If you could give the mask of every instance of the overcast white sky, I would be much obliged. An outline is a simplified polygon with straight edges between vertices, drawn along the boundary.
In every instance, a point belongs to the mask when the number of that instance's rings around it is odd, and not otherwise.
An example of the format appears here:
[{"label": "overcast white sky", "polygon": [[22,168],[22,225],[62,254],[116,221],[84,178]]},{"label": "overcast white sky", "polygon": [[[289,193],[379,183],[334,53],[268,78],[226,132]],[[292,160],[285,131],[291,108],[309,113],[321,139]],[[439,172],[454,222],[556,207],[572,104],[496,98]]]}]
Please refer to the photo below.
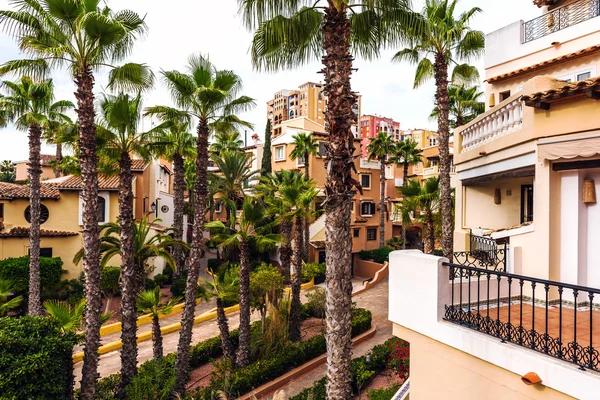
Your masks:
[{"label": "overcast white sky", "polygon": [[[266,121],[266,103],[278,89],[292,89],[307,81],[321,81],[323,76],[317,73],[321,68],[318,62],[290,71],[271,73],[256,72],[252,68],[248,51],[252,35],[243,27],[238,12],[237,0],[172,0],[167,3],[155,0],[110,0],[108,5],[115,10],[128,8],[145,15],[150,31],[145,39],[137,44],[131,60],[149,64],[157,74],[160,70],[183,69],[189,54],[197,52],[208,54],[219,69],[233,69],[243,78],[245,86],[244,93],[256,99],[257,107],[245,115],[245,119],[255,124],[255,129],[262,137]],[[400,121],[402,129],[425,127],[435,128],[436,124],[428,119],[432,106],[434,90],[433,82],[413,91],[414,66],[394,64],[390,61],[394,51],[384,52],[379,60],[370,63],[359,59],[354,63],[358,71],[354,74],[352,84],[354,89],[362,95],[363,114],[380,114]],[[478,5],[484,11],[473,20],[472,27],[488,33],[521,19],[529,19],[539,15],[539,9],[533,5],[531,0],[505,0],[501,1],[461,0],[459,4],[461,11]],[[0,159],[21,160],[28,158],[26,133],[9,128],[0,131]],[[73,99],[74,85],[67,73],[57,71],[54,75],[57,99]],[[12,39],[3,32],[0,35],[0,63],[20,57],[17,47]],[[156,88],[146,96],[144,105],[170,104],[170,98],[159,82]],[[100,92],[106,83],[105,74],[100,74],[97,78],[96,91]],[[10,9],[10,0],[0,0],[0,9]],[[413,0],[413,8],[420,9],[425,2],[421,0]],[[53,153],[52,146],[43,146],[44,153]],[[477,63],[483,76],[483,59]]]}]

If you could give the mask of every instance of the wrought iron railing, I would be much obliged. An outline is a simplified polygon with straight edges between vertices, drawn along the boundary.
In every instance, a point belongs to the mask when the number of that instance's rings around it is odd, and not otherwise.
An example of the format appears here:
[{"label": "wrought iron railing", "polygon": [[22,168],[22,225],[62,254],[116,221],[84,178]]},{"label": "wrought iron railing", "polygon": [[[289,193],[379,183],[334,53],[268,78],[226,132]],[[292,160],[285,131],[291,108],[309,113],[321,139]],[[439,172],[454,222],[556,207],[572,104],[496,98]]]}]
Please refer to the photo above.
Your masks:
[{"label": "wrought iron railing", "polygon": [[501,249],[482,251],[476,251],[454,252],[453,255],[453,262],[459,265],[486,270],[506,272],[507,270],[507,246]]},{"label": "wrought iron railing", "polygon": [[588,369],[600,372],[600,323],[593,323],[596,318],[600,321],[599,306],[593,302],[600,300],[600,290],[581,286],[568,284],[455,264],[444,263],[450,269],[451,283],[451,301],[445,308],[445,320],[496,337],[503,342],[513,343],[576,365],[582,370]]},{"label": "wrought iron railing", "polygon": [[523,42],[526,43],[539,39],[545,36],[585,21],[596,17],[600,16],[600,0],[580,0],[553,10],[539,17],[524,23],[523,29],[524,33]]}]

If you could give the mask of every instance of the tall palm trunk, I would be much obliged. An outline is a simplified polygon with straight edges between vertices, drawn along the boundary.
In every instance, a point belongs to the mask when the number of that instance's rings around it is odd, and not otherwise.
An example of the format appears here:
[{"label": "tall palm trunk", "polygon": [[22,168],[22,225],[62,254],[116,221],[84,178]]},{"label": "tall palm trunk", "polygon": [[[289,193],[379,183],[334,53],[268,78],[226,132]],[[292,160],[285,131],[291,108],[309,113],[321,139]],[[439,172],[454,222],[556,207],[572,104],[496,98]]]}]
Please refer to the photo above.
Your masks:
[{"label": "tall palm trunk", "polygon": [[283,238],[283,242],[280,248],[280,254],[282,266],[285,270],[285,278],[290,280],[291,276],[291,263],[292,249],[291,245],[292,229],[292,223],[284,221],[280,225],[280,231]]},{"label": "tall palm trunk", "polygon": [[228,320],[225,313],[222,299],[218,297],[216,298],[217,318],[218,326],[220,331],[221,339],[221,345],[223,353],[224,358],[230,360],[235,364],[235,353],[229,332],[229,327]]},{"label": "tall palm trunk", "polygon": [[302,246],[303,220],[300,216],[295,218],[295,223],[293,261],[292,259],[293,270],[291,290],[292,294],[291,299],[289,323],[289,339],[293,341],[298,341],[301,337],[301,332],[300,328],[301,322],[300,307],[301,305],[300,296],[302,265]]},{"label": "tall palm trunk", "polygon": [[152,323],[152,333],[153,351],[153,355],[154,359],[158,359],[163,357],[163,342],[161,332],[160,324],[158,315],[154,315]]},{"label": "tall palm trunk", "polygon": [[237,355],[237,365],[241,367],[249,365],[250,361],[250,342],[251,338],[250,325],[250,260],[248,243],[243,239],[240,244],[240,259],[239,282],[240,313],[239,332],[239,345]]},{"label": "tall palm trunk", "polygon": [[385,176],[385,160],[383,157],[380,161],[380,222],[380,248],[385,248],[385,208],[386,210],[385,203],[385,185],[386,181]]},{"label": "tall palm trunk", "polygon": [[[304,262],[309,263],[310,230],[309,232],[310,226],[310,220],[308,216],[304,220],[304,224],[303,237],[304,235],[303,244],[303,258]],[[309,163],[309,154],[305,152],[305,173],[307,182],[310,178],[309,170],[310,172]]]},{"label": "tall palm trunk", "polygon": [[[403,187],[406,187],[408,184],[408,175],[409,163],[405,161],[403,164]],[[407,249],[406,248],[407,235],[406,232],[407,227],[403,223],[402,225],[402,232],[403,246],[403,250]]]},{"label": "tall palm trunk", "polygon": [[[185,182],[184,159],[180,154],[173,154],[174,170],[174,183],[173,187],[174,191],[174,220],[173,227],[176,229],[173,235],[175,240],[181,240],[183,236],[184,199]],[[175,262],[176,262],[176,271],[174,272],[175,278],[178,278],[183,270],[184,264],[183,249],[179,246],[175,246],[173,250]]]},{"label": "tall palm trunk", "polygon": [[55,173],[55,177],[58,178],[62,176],[62,171],[60,167],[61,162],[63,157],[62,152],[62,144],[58,143],[56,143],[56,162]]},{"label": "tall palm trunk", "polygon": [[439,109],[438,124],[439,144],[440,166],[440,198],[442,222],[442,248],[444,255],[452,261],[454,221],[453,221],[452,198],[450,179],[449,133],[449,105],[448,82],[448,63],[443,55],[437,54],[435,58],[436,100]]},{"label": "tall palm trunk", "polygon": [[425,249],[425,252],[428,253],[433,254],[435,247],[435,231],[433,215],[433,210],[429,209],[427,211],[426,227],[427,231],[427,241],[426,241],[428,249]]},{"label": "tall palm trunk", "polygon": [[41,185],[40,181],[41,171],[40,159],[41,145],[41,127],[37,124],[32,124],[29,128],[29,168],[28,168],[30,183],[30,232],[29,236],[30,246],[30,262],[29,283],[28,306],[28,315],[42,315],[41,296],[40,269],[40,209]]},{"label": "tall palm trunk", "polygon": [[98,377],[98,349],[100,342],[101,289],[100,280],[100,246],[98,220],[98,185],[96,144],[94,102],[94,97],[93,93],[94,81],[93,73],[89,67],[85,67],[75,73],[75,77],[78,121],[79,129],[79,156],[83,189],[81,194],[83,201],[83,230],[82,237],[84,253],[83,264],[83,270],[85,277],[85,293],[86,305],[84,315],[85,332],[84,347],[84,363],[82,369],[82,376],[80,400],[94,400],[96,391],[96,384]]},{"label": "tall palm trunk", "polygon": [[137,325],[136,300],[139,287],[139,272],[134,259],[134,243],[132,174],[131,169],[131,159],[129,153],[122,153],[119,163],[119,217],[121,249],[120,253],[122,269],[121,286],[121,318],[122,326],[121,339],[122,345],[121,354],[121,367],[120,398],[126,398],[125,389],[137,372],[137,356],[138,352],[136,339],[137,331]]},{"label": "tall palm trunk", "polygon": [[351,24],[347,17],[344,2],[339,10],[330,5],[325,11],[325,19],[323,30],[325,55],[323,59],[325,78],[325,91],[329,100],[326,112],[326,124],[329,135],[329,141],[326,161],[328,174],[325,187],[326,195],[326,265],[327,293],[326,297],[327,313],[326,317],[327,327],[327,399],[332,400],[346,400],[352,397],[351,382],[351,333],[352,319],[351,315],[352,269],[352,239],[350,230],[352,197],[354,196],[351,160],[355,151],[351,126],[357,121],[351,107],[356,103],[356,96],[351,89],[352,57],[350,53],[350,44]]},{"label": "tall palm trunk", "polygon": [[196,181],[194,187],[194,223],[191,246],[186,266],[188,271],[186,285],[184,310],[181,321],[182,328],[180,332],[175,365],[176,375],[175,394],[184,395],[189,372],[189,352],[191,343],[197,288],[200,270],[200,261],[202,254],[205,218],[208,190],[207,174],[208,160],[208,141],[209,131],[208,122],[205,118],[201,118],[197,128],[198,137],[197,142],[196,171]]}]

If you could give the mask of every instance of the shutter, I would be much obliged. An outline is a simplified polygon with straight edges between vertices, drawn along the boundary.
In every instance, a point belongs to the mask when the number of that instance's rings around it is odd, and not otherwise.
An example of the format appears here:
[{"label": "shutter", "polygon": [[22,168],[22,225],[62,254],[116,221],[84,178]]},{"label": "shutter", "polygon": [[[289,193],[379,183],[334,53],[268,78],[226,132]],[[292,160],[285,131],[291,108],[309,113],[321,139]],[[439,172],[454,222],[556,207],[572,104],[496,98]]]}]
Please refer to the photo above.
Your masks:
[{"label": "shutter", "polygon": [[376,207],[375,203],[371,202],[370,204],[371,212],[370,214],[373,215],[375,215],[376,211]]}]

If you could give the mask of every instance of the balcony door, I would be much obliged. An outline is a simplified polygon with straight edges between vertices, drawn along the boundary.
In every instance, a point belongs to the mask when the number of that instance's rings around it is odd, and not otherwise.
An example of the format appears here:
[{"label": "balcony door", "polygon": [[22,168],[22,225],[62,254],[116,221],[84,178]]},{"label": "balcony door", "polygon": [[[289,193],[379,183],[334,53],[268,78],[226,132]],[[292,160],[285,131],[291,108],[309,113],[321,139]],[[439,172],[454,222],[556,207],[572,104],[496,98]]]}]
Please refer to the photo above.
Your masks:
[{"label": "balcony door", "polygon": [[530,222],[533,221],[533,185],[521,185],[521,212],[520,223]]}]

